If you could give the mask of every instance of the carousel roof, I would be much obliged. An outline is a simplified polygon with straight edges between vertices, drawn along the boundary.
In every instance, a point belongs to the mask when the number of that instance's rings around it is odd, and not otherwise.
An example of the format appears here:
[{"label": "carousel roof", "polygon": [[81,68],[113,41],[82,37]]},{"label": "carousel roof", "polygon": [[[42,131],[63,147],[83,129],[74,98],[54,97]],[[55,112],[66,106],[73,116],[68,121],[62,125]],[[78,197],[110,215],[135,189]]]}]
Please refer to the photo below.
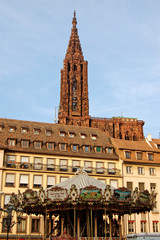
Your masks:
[{"label": "carousel roof", "polygon": [[[102,191],[104,191],[106,187],[106,184],[105,184],[101,181],[89,176],[87,173],[88,172],[82,171],[84,172],[77,172],[77,176],[76,174],[74,177],[67,179],[67,180],[56,185],[54,186],[61,187],[68,190],[69,191],[72,185],[76,185],[77,190],[79,191],[79,190],[88,186],[94,186],[98,188],[102,189]],[[49,189],[53,188],[51,187],[49,188],[47,189]]]}]

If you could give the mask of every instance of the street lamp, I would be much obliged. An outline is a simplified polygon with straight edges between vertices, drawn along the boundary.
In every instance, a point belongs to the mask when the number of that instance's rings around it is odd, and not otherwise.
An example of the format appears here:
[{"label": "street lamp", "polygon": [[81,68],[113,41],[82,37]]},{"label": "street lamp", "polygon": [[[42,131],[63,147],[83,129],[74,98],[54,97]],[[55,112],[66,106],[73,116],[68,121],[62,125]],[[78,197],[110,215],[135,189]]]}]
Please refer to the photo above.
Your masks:
[{"label": "street lamp", "polygon": [[[6,220],[5,222],[2,222],[3,227],[7,229],[7,240],[8,240],[9,236],[9,233],[11,229],[16,223],[20,223],[22,218],[23,210],[22,208],[17,208],[11,204],[8,204],[7,209],[4,209],[0,208],[0,212],[4,212],[7,213]],[[14,210],[17,214],[17,222],[13,221],[12,223],[12,219],[13,215],[12,214]]]}]

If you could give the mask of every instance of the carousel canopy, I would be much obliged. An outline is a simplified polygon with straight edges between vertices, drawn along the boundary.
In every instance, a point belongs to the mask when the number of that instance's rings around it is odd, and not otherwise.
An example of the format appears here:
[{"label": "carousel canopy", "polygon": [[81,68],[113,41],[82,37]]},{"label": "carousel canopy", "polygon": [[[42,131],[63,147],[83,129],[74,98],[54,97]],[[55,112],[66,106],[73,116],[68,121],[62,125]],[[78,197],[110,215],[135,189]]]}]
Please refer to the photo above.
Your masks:
[{"label": "carousel canopy", "polygon": [[46,212],[52,214],[58,213],[62,211],[67,211],[67,210],[76,208],[82,210],[87,208],[91,208],[97,210],[105,210],[108,214],[112,213],[121,215],[149,211],[154,207],[156,195],[153,193],[151,194],[146,190],[143,192],[138,191],[138,187],[132,192],[125,188],[114,189],[100,181],[90,176],[84,171],[71,178],[65,181],[47,189],[45,191],[41,187],[38,192],[28,188],[23,194],[19,190],[18,194],[13,193],[11,197],[11,203],[18,207],[23,207],[24,212],[38,214],[46,214]]}]

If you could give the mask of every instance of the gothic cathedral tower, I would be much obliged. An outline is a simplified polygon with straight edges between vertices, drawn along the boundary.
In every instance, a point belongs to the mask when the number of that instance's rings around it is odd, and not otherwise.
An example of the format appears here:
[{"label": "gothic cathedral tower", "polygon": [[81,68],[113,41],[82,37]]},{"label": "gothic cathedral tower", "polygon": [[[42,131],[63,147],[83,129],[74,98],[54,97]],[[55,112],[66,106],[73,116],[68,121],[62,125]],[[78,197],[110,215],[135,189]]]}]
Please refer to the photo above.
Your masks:
[{"label": "gothic cathedral tower", "polygon": [[63,65],[63,69],[61,71],[61,82],[60,103],[58,116],[59,120],[59,123],[70,125],[76,125],[89,126],[89,118],[90,120],[89,112],[88,89],[88,72],[87,65],[88,67],[88,62],[84,60],[83,54],[78,34],[78,31],[76,26],[77,22],[76,17],[74,11],[74,15],[73,19],[72,24],[71,34],[67,50]]}]

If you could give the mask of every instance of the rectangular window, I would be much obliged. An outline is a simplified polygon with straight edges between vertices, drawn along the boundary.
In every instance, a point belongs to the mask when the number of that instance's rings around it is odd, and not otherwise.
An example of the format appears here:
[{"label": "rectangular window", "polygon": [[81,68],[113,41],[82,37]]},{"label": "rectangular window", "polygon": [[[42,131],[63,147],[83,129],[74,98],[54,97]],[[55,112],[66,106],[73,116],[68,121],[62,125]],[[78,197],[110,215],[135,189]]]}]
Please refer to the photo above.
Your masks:
[{"label": "rectangular window", "polygon": [[132,166],[126,166],[126,172],[127,174],[131,174],[132,172]]},{"label": "rectangular window", "polygon": [[41,149],[41,147],[42,143],[40,141],[36,141],[35,140],[34,145],[36,149]]},{"label": "rectangular window", "polygon": [[47,179],[47,188],[48,188],[55,185],[55,177],[53,176],[48,176]]},{"label": "rectangular window", "polygon": [[107,149],[108,151],[107,150],[108,154],[112,154],[113,152],[113,148],[109,148]]},{"label": "rectangular window", "polygon": [[60,143],[59,147],[61,151],[66,151],[66,144],[64,143]]},{"label": "rectangular window", "polygon": [[125,155],[126,159],[131,159],[131,152],[127,151],[125,151]]},{"label": "rectangular window", "polygon": [[27,169],[29,165],[28,166],[29,161],[29,157],[25,156],[21,156],[21,163],[20,167],[23,168]]},{"label": "rectangular window", "polygon": [[[7,226],[6,228],[7,224],[7,219],[8,221],[7,217],[3,217],[2,226],[2,232],[7,232]],[[11,233],[11,229],[10,227],[10,231]],[[11,221],[12,223],[12,218]]]},{"label": "rectangular window", "polygon": [[153,161],[154,159],[154,157],[152,153],[148,153],[148,160]]},{"label": "rectangular window", "polygon": [[149,168],[149,174],[153,176],[155,175],[155,168]]},{"label": "rectangular window", "polygon": [[111,186],[117,189],[118,188],[118,184],[117,180],[110,180],[110,186]]},{"label": "rectangular window", "polygon": [[49,150],[53,150],[54,148],[54,143],[50,142],[47,143],[47,147]]},{"label": "rectangular window", "polygon": [[84,146],[84,150],[85,152],[89,152],[90,149],[89,146]]},{"label": "rectangular window", "polygon": [[74,172],[78,171],[77,170],[80,166],[80,164],[78,160],[73,160],[72,163],[72,171]]},{"label": "rectangular window", "polygon": [[4,208],[6,208],[10,200],[11,195],[7,194],[5,194],[4,197]]},{"label": "rectangular window", "polygon": [[159,222],[157,221],[153,221],[153,232],[159,232],[159,226],[158,228]]},{"label": "rectangular window", "polygon": [[104,172],[104,166],[103,162],[98,162],[96,163],[97,171],[95,171],[99,174],[103,174]]},{"label": "rectangular window", "polygon": [[60,171],[67,171],[68,167],[67,164],[67,160],[61,159],[60,162]]},{"label": "rectangular window", "polygon": [[128,232],[130,233],[134,233],[135,231],[135,222],[133,220],[129,220],[128,223]]},{"label": "rectangular window", "polygon": [[29,144],[29,141],[27,140],[22,140],[21,145],[23,148],[27,148]]},{"label": "rectangular window", "polygon": [[115,164],[113,163],[108,163],[108,173],[111,174],[115,174],[116,173],[115,168]]},{"label": "rectangular window", "polygon": [[15,162],[16,156],[12,155],[8,155],[7,158],[7,167],[14,167],[15,166]]},{"label": "rectangular window", "polygon": [[61,177],[60,180],[60,182],[63,182],[69,179],[68,177]]},{"label": "rectangular window", "polygon": [[84,162],[85,170],[86,172],[91,173],[92,171],[92,165],[90,161],[86,161]]},{"label": "rectangular window", "polygon": [[25,233],[26,231],[26,218],[22,218],[20,222],[17,223],[17,233]]},{"label": "rectangular window", "polygon": [[55,159],[48,158],[47,161],[47,170],[52,171],[55,169]]},{"label": "rectangular window", "polygon": [[73,143],[72,150],[75,152],[79,151],[78,150],[78,145],[74,144]]},{"label": "rectangular window", "polygon": [[15,146],[16,144],[16,140],[14,139],[9,139],[8,141],[8,145],[11,146]]},{"label": "rectangular window", "polygon": [[99,178],[98,180],[104,183],[105,184],[106,184],[106,180],[105,179],[101,179]]},{"label": "rectangular window", "polygon": [[14,186],[15,178],[15,174],[13,174],[7,173],[6,176],[6,186],[13,187]]},{"label": "rectangular window", "polygon": [[142,160],[142,153],[141,152],[137,152],[137,160]]},{"label": "rectangular window", "polygon": [[42,185],[42,176],[36,175],[35,174],[34,179],[33,183],[34,181],[33,187],[40,188]]},{"label": "rectangular window", "polygon": [[102,151],[102,147],[98,146],[96,148],[96,152],[101,153]]},{"label": "rectangular window", "polygon": [[28,175],[22,175],[21,173],[20,178],[20,187],[28,187]]},{"label": "rectangular window", "polygon": [[34,232],[39,233],[40,229],[40,219],[36,219],[32,218],[31,232]]},{"label": "rectangular window", "polygon": [[41,170],[42,168],[42,158],[34,158],[34,169],[37,170]]},{"label": "rectangular window", "polygon": [[139,182],[139,191],[142,192],[144,191],[145,187],[144,182]]},{"label": "rectangular window", "polygon": [[144,233],[146,232],[146,221],[141,221],[141,232]]},{"label": "rectangular window", "polygon": [[143,175],[144,173],[144,168],[142,167],[138,167],[138,173],[139,175]]},{"label": "rectangular window", "polygon": [[127,189],[131,191],[133,191],[133,182],[127,182]]},{"label": "rectangular window", "polygon": [[156,183],[150,183],[150,190],[151,194],[153,192],[155,192],[156,188]]}]

